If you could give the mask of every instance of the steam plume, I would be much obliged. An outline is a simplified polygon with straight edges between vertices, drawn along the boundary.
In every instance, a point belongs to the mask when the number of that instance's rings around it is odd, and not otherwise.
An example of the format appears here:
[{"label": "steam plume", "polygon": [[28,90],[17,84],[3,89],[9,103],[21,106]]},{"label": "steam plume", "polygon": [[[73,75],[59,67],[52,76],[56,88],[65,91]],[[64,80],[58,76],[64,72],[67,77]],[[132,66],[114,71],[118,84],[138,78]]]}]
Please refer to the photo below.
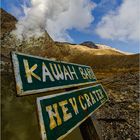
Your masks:
[{"label": "steam plume", "polygon": [[92,10],[94,9],[95,5],[94,3],[89,0],[31,0],[31,6],[29,7],[23,6],[25,16],[20,19],[16,26],[18,28],[13,32],[20,38],[28,38],[32,36],[38,36],[36,37],[43,35],[44,32],[47,31],[51,37],[55,40],[60,41],[72,41],[72,39],[69,35],[67,30],[72,29],[82,30],[89,27],[94,18],[92,15]]}]

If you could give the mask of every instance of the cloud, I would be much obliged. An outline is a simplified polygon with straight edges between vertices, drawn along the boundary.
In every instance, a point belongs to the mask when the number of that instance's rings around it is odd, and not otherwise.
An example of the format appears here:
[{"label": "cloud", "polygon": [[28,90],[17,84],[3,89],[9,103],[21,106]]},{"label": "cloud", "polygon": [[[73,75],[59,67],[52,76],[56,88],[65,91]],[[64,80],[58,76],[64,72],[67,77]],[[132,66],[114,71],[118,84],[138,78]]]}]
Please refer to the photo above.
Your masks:
[{"label": "cloud", "polygon": [[93,22],[94,18],[92,14],[92,10],[94,9],[95,5],[91,0],[31,0],[31,6],[29,7],[23,7],[24,9],[25,16],[20,19],[16,26],[17,27],[16,31],[12,32],[15,33],[20,38],[27,38],[33,36],[39,36],[43,34],[45,30],[46,30],[53,39],[59,41],[72,41],[72,38],[68,35],[68,30],[73,29],[82,30],[89,27],[92,22]]},{"label": "cloud", "polygon": [[139,5],[139,0],[123,0],[123,2],[116,10],[112,11],[109,12],[109,13],[102,17],[101,21],[99,22],[95,31],[101,38],[114,40],[125,41],[139,41],[139,15],[138,17],[139,11],[138,13]]}]

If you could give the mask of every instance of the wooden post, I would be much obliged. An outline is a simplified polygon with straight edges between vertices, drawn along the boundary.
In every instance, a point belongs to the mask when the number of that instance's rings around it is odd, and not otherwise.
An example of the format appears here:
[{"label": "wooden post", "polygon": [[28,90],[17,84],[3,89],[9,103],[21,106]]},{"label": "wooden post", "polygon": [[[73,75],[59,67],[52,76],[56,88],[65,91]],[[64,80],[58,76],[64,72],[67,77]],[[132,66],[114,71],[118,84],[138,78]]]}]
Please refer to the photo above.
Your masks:
[{"label": "wooden post", "polygon": [[80,130],[82,134],[84,140],[101,140],[96,130],[92,120],[90,116],[89,118],[84,121],[79,127],[80,127]]}]

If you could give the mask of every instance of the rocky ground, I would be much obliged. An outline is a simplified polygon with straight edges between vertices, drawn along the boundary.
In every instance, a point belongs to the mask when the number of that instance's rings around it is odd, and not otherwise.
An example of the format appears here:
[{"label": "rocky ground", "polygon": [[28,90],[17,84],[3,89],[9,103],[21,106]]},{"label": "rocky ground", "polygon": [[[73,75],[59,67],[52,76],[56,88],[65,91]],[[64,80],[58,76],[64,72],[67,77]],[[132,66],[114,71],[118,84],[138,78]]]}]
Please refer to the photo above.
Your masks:
[{"label": "rocky ground", "polygon": [[139,121],[139,93],[139,73],[137,72],[129,72],[125,73],[120,73],[113,76],[103,77],[102,76],[101,81],[105,88],[107,92],[109,97],[109,101],[98,110],[95,114],[99,124],[99,129],[103,139],[108,140],[138,140],[139,138]]}]

